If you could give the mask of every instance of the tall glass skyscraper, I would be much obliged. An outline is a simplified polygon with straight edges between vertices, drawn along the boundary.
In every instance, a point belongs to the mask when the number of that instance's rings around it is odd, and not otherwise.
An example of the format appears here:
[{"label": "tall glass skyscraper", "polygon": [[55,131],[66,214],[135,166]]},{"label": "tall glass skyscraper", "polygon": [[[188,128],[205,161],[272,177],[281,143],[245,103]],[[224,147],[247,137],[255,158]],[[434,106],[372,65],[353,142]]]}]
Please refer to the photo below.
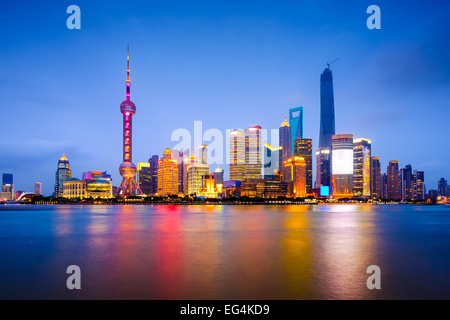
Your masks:
[{"label": "tall glass skyscraper", "polygon": [[275,148],[266,142],[264,144],[264,177],[266,180],[273,181],[276,174],[278,174],[281,169],[282,171],[282,152],[283,148],[281,146]]},{"label": "tall glass skyscraper", "polygon": [[243,131],[235,129],[230,132],[229,147],[229,152],[230,174],[230,181],[243,181],[245,176],[245,134]]},{"label": "tall glass skyscraper", "polygon": [[331,147],[332,137],[335,133],[335,123],[334,102],[334,98],[332,77],[332,73],[328,65],[321,75],[320,80],[320,102],[321,106],[320,113],[320,126],[319,143],[319,147]]},{"label": "tall glass skyscraper", "polygon": [[357,197],[370,197],[371,193],[371,140],[363,138],[353,139],[353,158],[354,162],[353,177],[353,194]]},{"label": "tall glass skyscraper", "polygon": [[279,144],[282,148],[282,164],[286,161],[291,157],[292,153],[291,132],[291,128],[285,117],[283,122],[279,128]]},{"label": "tall glass skyscraper", "polygon": [[63,151],[63,155],[62,158],[60,158],[58,162],[58,166],[55,179],[55,197],[58,197],[63,195],[63,181],[67,179],[71,178],[71,172],[69,162],[67,158],[66,159],[65,154]]},{"label": "tall glass skyscraper", "polygon": [[249,128],[245,130],[245,179],[262,179],[262,149],[261,138],[262,132],[260,126],[255,126]]},{"label": "tall glass skyscraper", "polygon": [[299,107],[290,109],[289,112],[289,117],[290,121],[289,121],[291,129],[291,154],[289,157],[294,155],[294,140],[303,138],[303,107],[301,106]]}]

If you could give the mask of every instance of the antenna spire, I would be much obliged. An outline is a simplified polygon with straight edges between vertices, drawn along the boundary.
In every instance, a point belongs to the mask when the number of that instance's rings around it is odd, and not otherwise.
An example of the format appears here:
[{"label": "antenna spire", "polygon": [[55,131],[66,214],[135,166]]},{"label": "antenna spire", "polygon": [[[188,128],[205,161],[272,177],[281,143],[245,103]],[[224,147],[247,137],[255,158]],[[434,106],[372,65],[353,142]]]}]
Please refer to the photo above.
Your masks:
[{"label": "antenna spire", "polygon": [[131,84],[129,76],[129,44],[127,44],[127,72],[126,89],[126,100],[130,100],[130,90]]}]

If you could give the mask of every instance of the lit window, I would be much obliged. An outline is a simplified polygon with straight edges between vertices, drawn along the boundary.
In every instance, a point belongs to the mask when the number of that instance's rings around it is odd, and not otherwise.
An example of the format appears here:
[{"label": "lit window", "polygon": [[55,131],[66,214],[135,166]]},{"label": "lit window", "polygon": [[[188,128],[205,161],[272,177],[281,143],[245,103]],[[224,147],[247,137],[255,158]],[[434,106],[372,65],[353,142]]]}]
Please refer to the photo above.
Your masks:
[{"label": "lit window", "polygon": [[129,122],[125,122],[125,129],[129,129],[130,125],[130,123]]},{"label": "lit window", "polygon": [[130,148],[131,147],[127,146],[125,148],[125,152],[129,152]]},{"label": "lit window", "polygon": [[125,144],[129,144],[130,139],[128,138],[125,139]]}]

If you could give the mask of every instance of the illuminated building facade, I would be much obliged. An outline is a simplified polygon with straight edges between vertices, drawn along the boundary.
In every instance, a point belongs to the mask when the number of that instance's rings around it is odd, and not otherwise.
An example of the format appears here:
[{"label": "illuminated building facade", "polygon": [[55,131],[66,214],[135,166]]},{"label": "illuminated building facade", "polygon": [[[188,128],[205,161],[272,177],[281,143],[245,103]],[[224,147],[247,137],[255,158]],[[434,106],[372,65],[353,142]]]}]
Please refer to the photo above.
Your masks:
[{"label": "illuminated building facade", "polygon": [[421,171],[414,170],[414,175],[413,173],[414,181],[414,187],[415,185],[414,194],[414,199],[417,200],[425,200],[425,192],[424,177],[424,173],[425,172]]},{"label": "illuminated building facade", "polygon": [[323,186],[330,187],[331,185],[331,147],[319,147],[316,151],[316,183],[314,187],[319,188]]},{"label": "illuminated building facade", "polygon": [[332,136],[331,152],[332,166],[332,194],[334,198],[349,198],[353,197],[353,134],[340,134]]},{"label": "illuminated building facade", "polygon": [[16,200],[20,198],[21,195],[26,193],[26,192],[21,190],[17,190],[15,193],[15,198]]},{"label": "illuminated building facade", "polygon": [[262,197],[262,194],[260,193],[261,189],[261,187],[266,182],[262,179],[258,179],[250,178],[249,179],[245,179],[241,184],[241,196],[243,197],[245,196],[254,198],[255,197]]},{"label": "illuminated building facade", "polygon": [[203,144],[204,145],[200,145],[199,148],[200,163],[202,164],[206,164],[208,163],[207,160],[208,146]]},{"label": "illuminated building facade", "polygon": [[199,192],[199,195],[202,196],[209,198],[215,198],[222,194],[223,186],[223,184],[219,183],[218,185],[215,180],[215,175],[211,173],[210,174],[206,174],[202,176],[202,186]]},{"label": "illuminated building facade", "polygon": [[229,147],[230,179],[232,181],[243,181],[245,177],[245,134],[243,131],[234,129],[230,132]]},{"label": "illuminated building facade", "polygon": [[255,126],[245,130],[245,179],[262,179],[262,143],[261,136],[262,134],[260,126]]},{"label": "illuminated building facade", "polygon": [[438,180],[438,185],[437,196],[447,196],[448,188],[447,180],[444,179],[446,178],[440,178],[442,179]]},{"label": "illuminated building facade", "polygon": [[63,182],[63,190],[62,197],[70,199],[77,199],[91,198],[101,198],[105,199],[113,197],[112,190],[112,180],[100,176],[96,176],[90,179],[82,180],[76,178],[72,178],[68,179]]},{"label": "illuminated building facade", "polygon": [[163,157],[159,160],[158,165],[158,196],[178,195],[178,171],[177,160],[172,158],[172,151],[168,148],[163,152]]},{"label": "illuminated building facade", "polygon": [[312,179],[312,139],[299,138],[294,141],[294,156],[301,157],[303,158],[306,164],[306,193],[311,194],[313,186]]},{"label": "illuminated building facade", "polygon": [[290,122],[289,120],[291,131],[291,154],[288,156],[290,157],[295,155],[294,144],[295,140],[303,138],[303,108],[301,105],[300,107],[289,109],[289,116]]},{"label": "illuminated building facade", "polygon": [[137,183],[139,187],[143,194],[148,195],[152,194],[152,180],[150,163],[143,162],[139,162],[137,165]]},{"label": "illuminated building facade", "polygon": [[371,140],[363,138],[353,139],[353,193],[355,197],[362,197],[369,198],[371,195]]},{"label": "illuminated building facade", "polygon": [[291,128],[289,124],[286,120],[286,118],[285,117],[283,122],[279,128],[279,146],[282,147],[282,158],[281,165],[285,161],[292,156],[292,152],[291,133]]},{"label": "illuminated building facade", "polygon": [[332,73],[328,64],[328,66],[321,75],[320,80],[320,124],[319,143],[319,147],[331,147],[332,141],[332,136],[335,135],[335,120],[334,103],[333,82]]},{"label": "illuminated building facade", "polygon": [[282,146],[274,148],[266,142],[264,144],[264,179],[271,181],[274,181],[275,176],[282,168],[282,154],[283,150]]},{"label": "illuminated building facade", "polygon": [[131,84],[129,76],[129,48],[127,54],[127,69],[126,92],[126,100],[121,103],[120,110],[123,115],[123,161],[119,168],[120,175],[124,178],[119,188],[119,196],[125,197],[135,195],[137,190],[141,194],[143,194],[136,182],[135,178],[137,170],[136,166],[132,162],[132,118],[136,111],[136,106],[130,99],[130,90]]},{"label": "illuminated building facade", "polygon": [[382,173],[381,175],[380,184],[380,198],[385,199],[387,199],[387,175],[386,173]]},{"label": "illuminated building facade", "polygon": [[0,195],[0,200],[4,201],[5,200],[14,200],[14,189],[13,178],[13,174],[5,173],[3,173],[2,178],[2,183]]},{"label": "illuminated building facade", "polygon": [[90,180],[96,177],[100,177],[108,180],[112,180],[111,175],[106,172],[108,171],[101,172],[103,171],[88,171],[83,173],[82,178],[84,180]]},{"label": "illuminated building facade", "polygon": [[178,172],[178,190],[179,194],[186,194],[187,190],[187,168],[190,162],[189,155],[189,149],[184,151],[174,150],[173,149],[172,156],[173,158],[177,160]]},{"label": "illuminated building facade", "polygon": [[202,176],[209,174],[209,165],[200,163],[193,163],[188,166],[187,178],[188,184],[188,190],[187,194],[190,195],[200,195],[200,190],[202,187]]},{"label": "illuminated building facade", "polygon": [[290,158],[283,164],[284,168],[283,172],[284,182],[291,184],[291,188],[288,189],[288,196],[296,198],[299,197],[305,197],[307,193],[307,166],[306,162],[304,158],[300,156],[294,156]]},{"label": "illuminated building facade", "polygon": [[37,195],[41,195],[43,194],[42,183],[38,182],[36,182],[35,184],[34,191],[35,189],[35,194]]},{"label": "illuminated building facade", "polygon": [[381,198],[382,193],[381,192],[381,173],[380,158],[378,157],[372,157],[371,178],[371,197],[375,199],[377,199]]},{"label": "illuminated building facade", "polygon": [[224,176],[224,170],[220,168],[216,168],[213,172],[214,176],[215,186],[219,185],[217,184],[222,184],[223,186]]},{"label": "illuminated building facade", "polygon": [[63,189],[63,181],[64,181],[71,178],[72,174],[69,163],[68,159],[65,157],[65,153],[63,151],[63,156],[59,159],[58,164],[58,166],[55,178],[55,197],[59,197],[62,196]]},{"label": "illuminated building facade", "polygon": [[390,161],[388,166],[387,169],[387,198],[390,199],[396,200],[400,199],[399,192],[399,171],[398,166],[399,162],[394,160],[395,161]]}]

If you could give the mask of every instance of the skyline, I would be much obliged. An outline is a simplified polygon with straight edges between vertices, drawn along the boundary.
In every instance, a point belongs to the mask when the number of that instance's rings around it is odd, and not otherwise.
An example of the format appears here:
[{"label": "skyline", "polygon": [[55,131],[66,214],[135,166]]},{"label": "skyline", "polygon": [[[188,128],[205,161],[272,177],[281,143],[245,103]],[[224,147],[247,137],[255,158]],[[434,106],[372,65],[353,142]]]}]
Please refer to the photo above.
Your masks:
[{"label": "skyline", "polygon": [[[450,151],[445,149],[450,96],[450,41],[448,23],[445,19],[450,12],[450,4],[432,8],[428,6],[415,13],[420,2],[409,3],[407,8],[379,0],[382,15],[382,30],[368,30],[365,25],[367,4],[357,3],[344,9],[333,3],[321,12],[317,12],[324,2],[294,6],[296,12],[306,9],[302,16],[307,19],[296,21],[287,1],[275,8],[266,1],[262,7],[248,1],[236,11],[223,7],[221,3],[186,6],[181,3],[173,7],[153,3],[140,6],[159,10],[142,10],[143,14],[130,13],[130,8],[117,12],[117,2],[106,8],[80,1],[82,30],[68,30],[65,26],[67,5],[31,4],[17,11],[18,4],[1,4],[0,24],[4,31],[0,65],[8,72],[1,75],[4,104],[15,108],[1,108],[4,116],[3,128],[8,137],[0,142],[0,172],[14,174],[15,190],[33,191],[35,181],[43,182],[43,194],[50,194],[54,186],[54,172],[63,150],[70,161],[73,176],[78,177],[86,170],[108,170],[116,187],[120,182],[117,160],[121,155],[121,118],[117,112],[123,97],[124,44],[130,42],[134,56],[131,68],[134,101],[139,107],[134,123],[134,163],[145,162],[153,153],[161,156],[166,147],[172,148],[178,143],[169,141],[172,131],[183,127],[193,132],[194,120],[203,121],[203,129],[218,128],[224,133],[225,129],[250,127],[256,125],[268,130],[270,143],[270,129],[277,129],[291,108],[303,106],[303,137],[312,139],[314,152],[319,144],[320,76],[327,63],[339,58],[332,66],[335,104],[336,133],[372,139],[372,156],[380,157],[381,171],[386,172],[389,161],[398,160],[400,169],[410,163],[414,169],[424,171],[427,190],[436,189],[440,177],[448,179]],[[107,17],[123,21],[128,36],[121,33],[112,38],[118,27],[111,24],[100,26]],[[31,30],[26,15],[36,11],[46,20]],[[314,13],[330,18],[327,22],[313,21]],[[392,140],[405,134],[404,145],[393,144]],[[402,26],[401,21],[416,21],[414,26]],[[228,165],[220,165],[228,181]],[[93,20],[93,11],[101,16]],[[228,46],[220,45],[225,39]],[[313,35],[302,33],[305,29]]]}]

